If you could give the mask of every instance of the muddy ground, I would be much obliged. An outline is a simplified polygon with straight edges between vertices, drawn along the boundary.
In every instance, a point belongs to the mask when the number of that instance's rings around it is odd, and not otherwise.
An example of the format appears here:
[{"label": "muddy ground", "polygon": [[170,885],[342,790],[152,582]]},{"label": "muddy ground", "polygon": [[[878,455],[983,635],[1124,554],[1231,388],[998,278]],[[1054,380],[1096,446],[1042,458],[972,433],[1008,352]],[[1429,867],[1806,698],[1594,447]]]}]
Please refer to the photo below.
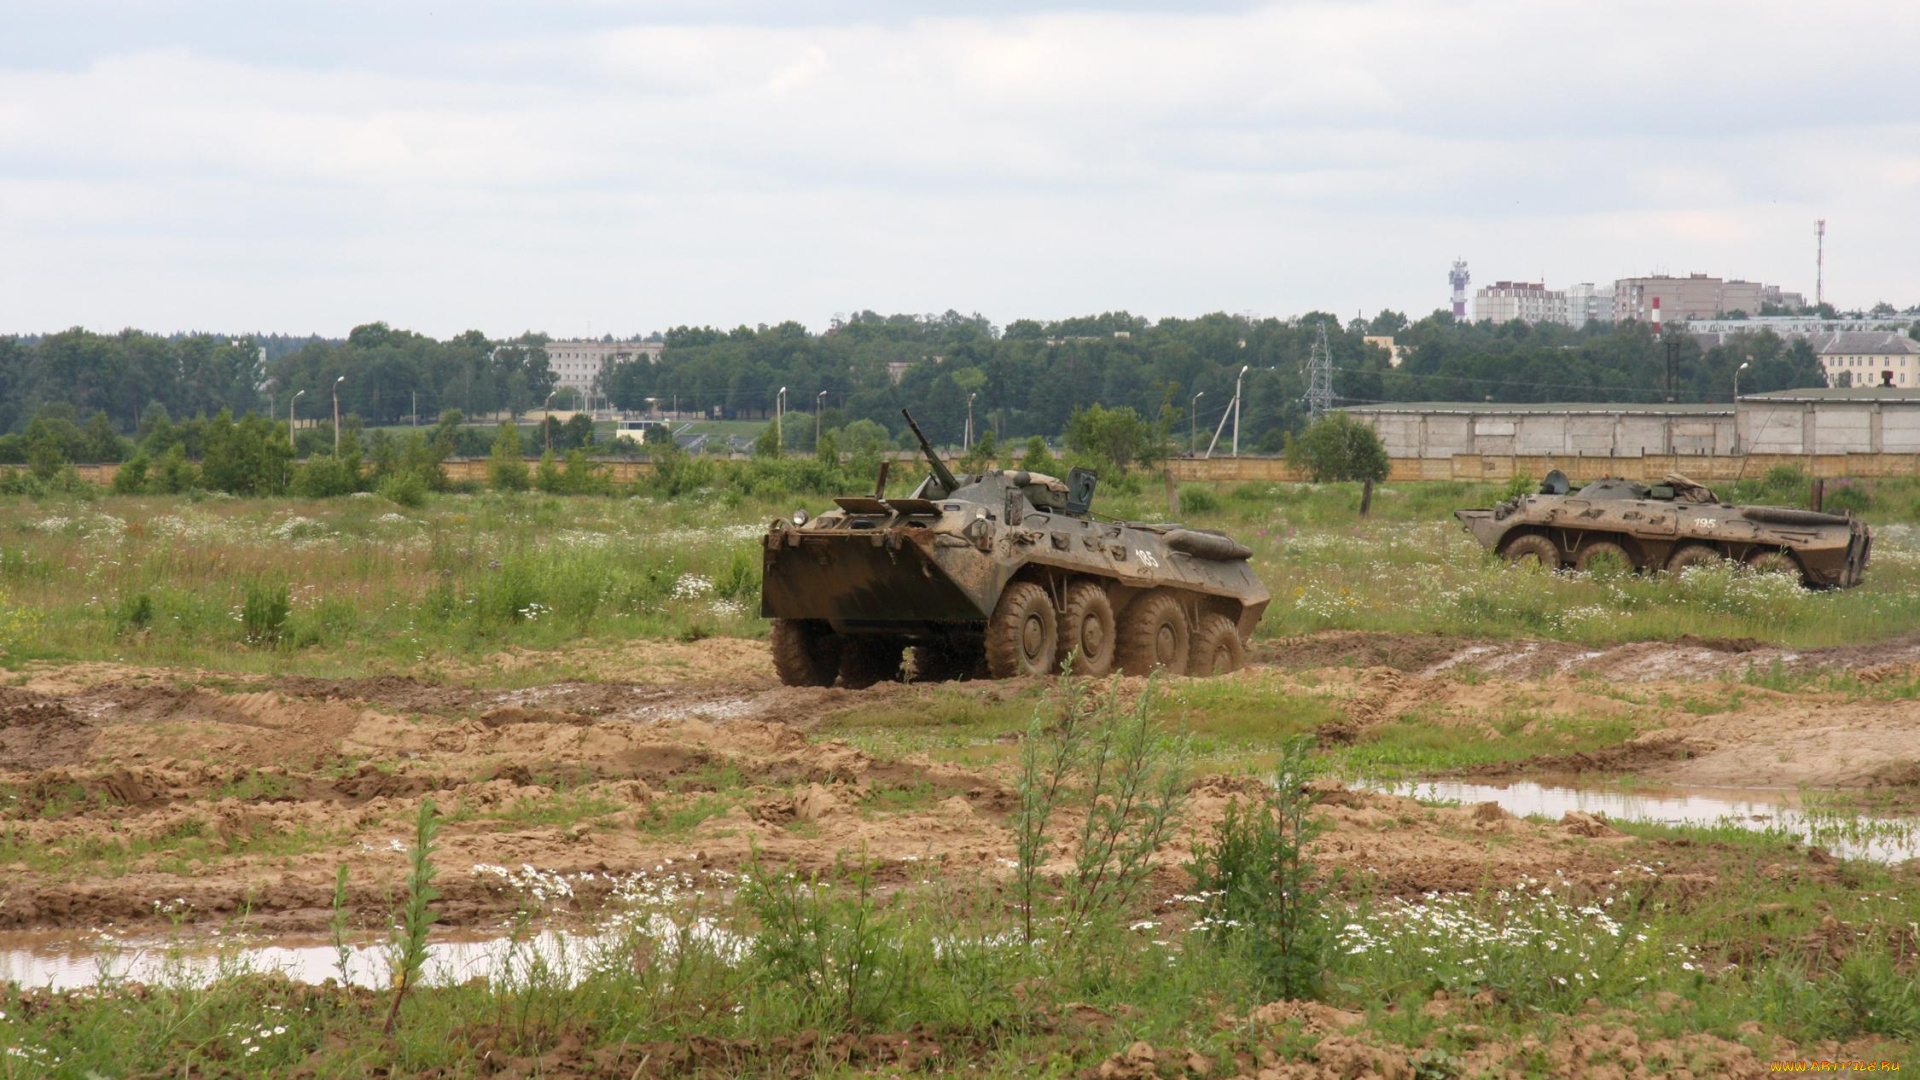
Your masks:
[{"label": "muddy ground", "polygon": [[[537,673],[560,659],[531,653],[497,656],[487,672],[536,681],[526,689],[483,689],[478,668],[353,680],[248,677],[94,664],[37,667],[0,692],[0,926],[23,929],[139,928],[183,900],[195,921],[216,922],[246,911],[256,930],[317,931],[328,922],[337,866],[348,866],[357,918],[378,918],[403,873],[409,820],[428,797],[446,814],[440,859],[444,923],[490,929],[523,900],[475,865],[613,875],[667,864],[734,869],[753,857],[827,870],[841,853],[865,849],[886,879],[906,880],[930,860],[959,871],[999,874],[1013,853],[1006,820],[1014,798],[1004,766],[969,767],[912,754],[890,760],[816,733],[835,714],[880,703],[911,708],[937,694],[1005,695],[1004,684],[885,685],[861,692],[779,687],[762,642],[713,640],[567,652],[566,668],[599,672],[603,681],[538,684]],[[1262,643],[1250,668],[1238,675],[1328,697],[1342,710],[1341,739],[1413,713],[1460,729],[1464,738],[1495,738],[1486,717],[1522,707],[1541,716],[1632,714],[1637,735],[1599,751],[1537,757],[1499,771],[1610,771],[1681,783],[1912,789],[1920,775],[1920,701],[1741,688],[1737,708],[1672,706],[1724,693],[1745,667],[1852,670],[1867,679],[1914,678],[1920,638],[1870,649],[1791,654],[1741,641],[1644,644],[1595,651],[1553,643],[1491,643],[1427,637],[1340,633]],[[1398,797],[1330,791],[1320,855],[1394,893],[1504,885],[1527,873],[1604,880],[1627,861],[1668,863],[1661,887],[1682,893],[1714,884],[1674,842],[1634,840],[1589,817],[1548,824],[1518,820],[1492,806],[1434,810]],[[1187,837],[1166,855],[1165,894],[1181,889],[1187,849],[1253,781],[1216,775],[1196,779]],[[1831,862],[1813,852],[1784,854],[1780,874],[1825,874]]]}]

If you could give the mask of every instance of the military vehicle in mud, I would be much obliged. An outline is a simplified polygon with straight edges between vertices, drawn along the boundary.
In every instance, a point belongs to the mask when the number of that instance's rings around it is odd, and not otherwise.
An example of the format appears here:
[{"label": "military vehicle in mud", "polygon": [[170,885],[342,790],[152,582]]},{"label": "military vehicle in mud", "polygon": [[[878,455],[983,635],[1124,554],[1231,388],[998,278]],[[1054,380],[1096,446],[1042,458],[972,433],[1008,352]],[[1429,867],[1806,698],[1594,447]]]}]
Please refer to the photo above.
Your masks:
[{"label": "military vehicle in mud", "polygon": [[1771,506],[1737,506],[1721,501],[1712,491],[1678,474],[1668,474],[1660,484],[1647,485],[1609,477],[1575,488],[1559,470],[1552,471],[1538,493],[1507,501],[1490,508],[1456,510],[1455,515],[1481,544],[1515,562],[1532,560],[1553,568],[1589,569],[1609,560],[1637,570],[1678,570],[1732,559],[1760,571],[1791,574],[1811,588],[1852,587],[1864,580],[1872,538],[1868,526],[1853,517]]},{"label": "military vehicle in mud", "polygon": [[1092,513],[1095,474],[1075,468],[1065,482],[1034,472],[998,469],[956,477],[907,416],[932,470],[908,498],[887,497],[884,463],[874,495],[836,497],[836,508],[810,520],[805,510],[773,522],[764,540],[762,614],[772,619],[772,651],[778,675],[788,685],[864,687],[899,676],[909,646],[917,679],[1038,676],[1059,670],[1071,654],[1073,672],[1100,677],[1117,669],[1141,676],[1157,669],[1198,676],[1223,673],[1241,666],[1248,638],[1271,598],[1249,564],[1250,550],[1223,534],[1175,525],[1119,522]]}]

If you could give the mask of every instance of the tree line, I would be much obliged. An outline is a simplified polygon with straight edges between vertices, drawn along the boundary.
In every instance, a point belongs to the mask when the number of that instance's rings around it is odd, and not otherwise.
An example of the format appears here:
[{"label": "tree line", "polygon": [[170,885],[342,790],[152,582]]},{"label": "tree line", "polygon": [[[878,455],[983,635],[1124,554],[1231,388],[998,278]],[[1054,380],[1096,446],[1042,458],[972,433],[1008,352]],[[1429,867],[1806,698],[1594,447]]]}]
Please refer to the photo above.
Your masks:
[{"label": "tree line", "polygon": [[[1287,320],[1224,314],[1151,321],[1122,311],[1044,322],[1022,318],[1000,328],[981,315],[881,315],[868,311],[837,320],[820,335],[795,322],[729,330],[681,326],[668,332],[659,362],[629,361],[602,371],[598,388],[618,408],[761,418],[775,412],[784,386],[786,449],[807,449],[818,431],[872,422],[898,441],[905,433],[899,410],[910,407],[936,443],[960,445],[971,413],[976,440],[990,432],[1002,442],[1064,433],[1073,417],[1094,407],[1132,410],[1178,449],[1207,444],[1241,385],[1241,450],[1277,452],[1304,427],[1307,357],[1325,329],[1336,405],[1435,400],[1658,402],[1729,401],[1736,367],[1752,359],[1739,384],[1748,393],[1825,385],[1820,365],[1806,342],[1760,331],[1708,349],[1684,333],[1657,342],[1645,324],[1561,326],[1462,322],[1441,311],[1414,322],[1393,310],[1344,322],[1322,311]],[[282,422],[293,405],[303,423],[330,419],[336,387],[342,413],[369,428],[428,420],[444,413],[521,415],[538,409],[555,387],[543,334],[498,341],[473,330],[444,341],[374,323],[357,327],[343,340],[276,340],[263,362],[261,339],[68,331],[35,339],[0,338],[0,462],[24,462],[33,437],[64,442],[70,461],[112,450],[103,433],[136,434],[157,415],[173,421],[256,414]],[[1368,337],[1392,338],[1400,365]]]}]

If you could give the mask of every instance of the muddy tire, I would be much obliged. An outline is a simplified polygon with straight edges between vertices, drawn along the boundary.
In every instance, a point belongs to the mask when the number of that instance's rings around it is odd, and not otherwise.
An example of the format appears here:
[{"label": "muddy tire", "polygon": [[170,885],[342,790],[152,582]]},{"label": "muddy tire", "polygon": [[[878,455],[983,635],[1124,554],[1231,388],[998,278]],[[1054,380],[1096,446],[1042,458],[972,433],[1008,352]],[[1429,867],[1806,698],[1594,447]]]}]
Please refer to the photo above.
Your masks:
[{"label": "muddy tire", "polygon": [[896,680],[900,676],[904,646],[900,639],[889,636],[856,636],[847,638],[840,655],[838,669],[841,685],[848,689],[864,689],[883,682]]},{"label": "muddy tire", "polygon": [[988,623],[985,646],[989,670],[993,678],[1008,678],[1044,676],[1053,670],[1058,655],[1058,614],[1045,589],[1031,582],[1013,582],[1003,593]]},{"label": "muddy tire", "polygon": [[1190,625],[1177,596],[1168,591],[1154,591],[1141,596],[1130,604],[1122,615],[1118,643],[1118,663],[1127,675],[1146,676],[1158,668],[1184,674],[1188,669],[1190,656]]},{"label": "muddy tire", "polygon": [[1575,568],[1581,571],[1594,571],[1611,566],[1621,571],[1632,570],[1635,564],[1624,547],[1614,541],[1596,540],[1585,544],[1576,555]]},{"label": "muddy tire", "polygon": [[1217,613],[1203,616],[1191,642],[1188,674],[1198,677],[1221,675],[1237,670],[1244,665],[1245,646],[1234,621]]},{"label": "muddy tire", "polygon": [[1071,584],[1066,591],[1064,608],[1060,614],[1059,645],[1059,661],[1063,666],[1071,652],[1073,674],[1094,677],[1104,677],[1113,671],[1116,648],[1116,621],[1110,598],[1105,588],[1096,582],[1082,581]]},{"label": "muddy tire", "polygon": [[777,674],[784,685],[822,687],[831,686],[839,673],[841,646],[839,638],[825,622],[810,620],[775,619],[771,625],[770,638],[772,657]]},{"label": "muddy tire", "polygon": [[1560,551],[1553,541],[1537,534],[1527,534],[1516,538],[1507,545],[1503,553],[1509,562],[1520,563],[1531,561],[1548,569],[1558,569],[1562,563]]},{"label": "muddy tire", "polygon": [[1684,544],[1668,558],[1665,569],[1672,574],[1677,574],[1691,567],[1713,565],[1723,561],[1725,557],[1718,549],[1707,544]]},{"label": "muddy tire", "polygon": [[1791,554],[1779,550],[1761,550],[1748,555],[1745,565],[1752,570],[1759,573],[1768,573],[1789,574],[1798,579],[1803,577],[1801,569]]}]

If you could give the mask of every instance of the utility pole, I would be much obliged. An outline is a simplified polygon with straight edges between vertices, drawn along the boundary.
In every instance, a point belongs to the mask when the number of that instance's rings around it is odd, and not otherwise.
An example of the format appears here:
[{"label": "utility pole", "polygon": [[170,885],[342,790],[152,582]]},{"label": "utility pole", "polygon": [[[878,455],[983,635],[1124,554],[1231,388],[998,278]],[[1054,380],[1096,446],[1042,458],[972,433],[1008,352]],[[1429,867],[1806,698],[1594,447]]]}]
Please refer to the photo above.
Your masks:
[{"label": "utility pole", "polygon": [[1205,395],[1203,390],[1193,395],[1190,404],[1190,426],[1189,457],[1197,451],[1197,401]]},{"label": "utility pole", "polygon": [[775,424],[776,432],[776,447],[779,452],[784,452],[784,432],[783,428],[784,408],[784,402],[788,387],[782,386],[779,390],[777,395]]},{"label": "utility pole", "polygon": [[334,457],[339,457],[341,440],[339,402],[339,386],[346,380],[346,375],[341,375],[336,380],[333,386],[334,437]]},{"label": "utility pole", "polygon": [[1333,401],[1332,378],[1332,361],[1325,323],[1323,319],[1318,326],[1317,337],[1311,346],[1308,364],[1306,401],[1310,422],[1317,422],[1330,410]]},{"label": "utility pole", "polygon": [[968,408],[966,425],[963,440],[963,453],[970,451],[973,443],[974,417],[974,403],[976,396],[976,392],[969,392],[967,399]]},{"label": "utility pole", "polygon": [[299,398],[305,394],[306,390],[302,389],[294,394],[290,400],[289,409],[289,440],[290,448],[297,450],[297,445],[294,435],[294,430],[296,422],[295,415],[295,406]]},{"label": "utility pole", "polygon": [[417,389],[412,392],[412,419],[414,427],[418,428],[418,398]]},{"label": "utility pole", "polygon": [[543,404],[543,432],[545,439],[545,449],[551,451],[551,411],[550,407],[552,399],[558,391],[550,391]]},{"label": "utility pole", "polygon": [[1238,445],[1240,430],[1240,424],[1242,393],[1242,380],[1249,369],[1249,365],[1243,365],[1236,379],[1236,387],[1232,406],[1234,427],[1232,449],[1232,456],[1238,458]]},{"label": "utility pole", "polygon": [[1826,224],[1824,219],[1817,219],[1816,223],[1817,243],[1816,266],[1816,307],[1824,302],[1824,237]]},{"label": "utility pole", "polygon": [[827,395],[828,390],[820,390],[816,396],[816,432],[815,447],[817,456],[819,442],[821,437],[824,399]]}]

